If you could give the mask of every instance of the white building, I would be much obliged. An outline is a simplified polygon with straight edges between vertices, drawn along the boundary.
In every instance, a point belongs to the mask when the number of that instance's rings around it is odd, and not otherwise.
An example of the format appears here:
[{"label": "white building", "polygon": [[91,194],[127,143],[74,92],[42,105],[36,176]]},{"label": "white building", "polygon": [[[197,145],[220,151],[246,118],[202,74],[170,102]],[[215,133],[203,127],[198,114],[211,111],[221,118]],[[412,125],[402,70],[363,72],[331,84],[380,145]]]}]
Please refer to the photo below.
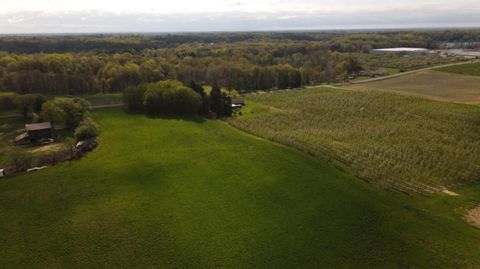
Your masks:
[{"label": "white building", "polygon": [[382,54],[393,53],[400,54],[413,55],[424,55],[431,54],[435,53],[435,52],[425,48],[414,48],[400,47],[398,48],[392,48],[372,49],[371,52],[374,53]]}]

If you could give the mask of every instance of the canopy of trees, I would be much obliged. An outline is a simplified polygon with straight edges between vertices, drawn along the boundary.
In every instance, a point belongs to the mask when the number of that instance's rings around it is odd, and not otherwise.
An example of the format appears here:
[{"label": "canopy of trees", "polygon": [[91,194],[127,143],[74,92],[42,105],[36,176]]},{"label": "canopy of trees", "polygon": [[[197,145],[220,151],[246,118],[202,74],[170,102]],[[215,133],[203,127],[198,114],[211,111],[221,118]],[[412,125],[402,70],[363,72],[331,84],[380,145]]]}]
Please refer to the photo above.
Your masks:
[{"label": "canopy of trees", "polygon": [[179,81],[163,81],[155,83],[147,84],[142,86],[145,90],[143,98],[143,105],[148,114],[172,114],[179,115],[183,114],[190,115],[196,114],[200,111],[201,103],[201,96],[190,88],[183,86]]},{"label": "canopy of trees", "polygon": [[69,129],[73,129],[77,128],[80,123],[84,118],[84,116],[90,105],[88,101],[80,98],[55,98],[55,99],[45,102],[42,106],[41,116],[43,120],[52,122],[52,124],[57,125],[63,126]]},{"label": "canopy of trees", "polygon": [[436,48],[452,42],[461,46],[480,46],[480,30],[453,30],[448,31],[346,32],[275,33],[219,33],[160,35],[102,35],[80,36],[8,36],[0,37],[0,51],[7,51],[0,54],[0,91],[22,93],[63,94],[83,94],[113,92],[124,92],[128,87],[163,80],[178,80],[187,85],[192,81],[241,91],[264,90],[282,88],[293,88],[305,85],[346,80],[350,75],[361,69],[354,55],[359,52],[366,52],[373,48],[403,46]]},{"label": "canopy of trees", "polygon": [[227,117],[232,115],[231,98],[221,91],[219,87],[215,85],[212,89],[210,95],[206,94],[204,88],[199,84],[192,82],[190,87],[184,86],[180,81],[168,80],[154,83],[143,84],[136,86],[130,86],[124,93],[123,99],[127,109],[133,111],[141,112],[143,111],[151,115],[196,115],[200,114],[207,115],[214,114],[214,116]]}]

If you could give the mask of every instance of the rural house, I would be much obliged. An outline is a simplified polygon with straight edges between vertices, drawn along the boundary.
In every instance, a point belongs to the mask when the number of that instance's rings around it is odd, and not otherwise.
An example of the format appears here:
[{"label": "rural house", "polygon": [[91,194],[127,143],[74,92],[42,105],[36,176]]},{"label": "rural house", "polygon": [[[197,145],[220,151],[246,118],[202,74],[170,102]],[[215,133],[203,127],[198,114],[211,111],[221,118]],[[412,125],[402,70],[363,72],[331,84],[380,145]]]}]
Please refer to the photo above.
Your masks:
[{"label": "rural house", "polygon": [[27,124],[25,125],[26,133],[24,133],[20,135],[15,138],[15,143],[23,145],[23,144],[36,143],[41,141],[42,140],[47,139],[51,139],[52,137],[52,126],[50,122],[42,122],[44,123]]}]

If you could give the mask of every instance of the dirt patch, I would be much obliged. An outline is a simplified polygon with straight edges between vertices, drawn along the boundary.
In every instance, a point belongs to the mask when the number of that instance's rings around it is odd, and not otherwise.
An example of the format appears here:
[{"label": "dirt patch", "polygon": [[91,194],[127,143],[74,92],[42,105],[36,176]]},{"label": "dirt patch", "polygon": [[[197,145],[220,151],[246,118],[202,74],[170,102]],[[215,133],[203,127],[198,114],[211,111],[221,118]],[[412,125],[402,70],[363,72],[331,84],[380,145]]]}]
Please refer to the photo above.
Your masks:
[{"label": "dirt patch", "polygon": [[459,194],[451,191],[447,189],[445,189],[441,192],[449,196],[459,196]]},{"label": "dirt patch", "polygon": [[477,206],[477,207],[469,211],[465,217],[467,222],[473,226],[480,228],[480,206]]},{"label": "dirt patch", "polygon": [[60,151],[62,148],[62,144],[56,143],[58,144],[53,144],[42,146],[38,148],[31,150],[32,153],[47,153],[51,152]]}]

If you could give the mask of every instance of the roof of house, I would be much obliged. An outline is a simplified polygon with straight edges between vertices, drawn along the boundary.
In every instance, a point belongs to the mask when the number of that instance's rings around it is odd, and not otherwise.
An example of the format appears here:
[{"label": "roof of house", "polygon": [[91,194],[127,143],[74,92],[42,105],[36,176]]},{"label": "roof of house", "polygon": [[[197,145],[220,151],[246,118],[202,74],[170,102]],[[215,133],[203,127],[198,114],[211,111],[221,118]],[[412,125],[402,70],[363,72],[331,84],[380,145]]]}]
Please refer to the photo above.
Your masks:
[{"label": "roof of house", "polygon": [[51,123],[49,122],[42,122],[44,123],[27,124],[25,126],[27,131],[33,131],[40,130],[51,129],[52,127]]}]

